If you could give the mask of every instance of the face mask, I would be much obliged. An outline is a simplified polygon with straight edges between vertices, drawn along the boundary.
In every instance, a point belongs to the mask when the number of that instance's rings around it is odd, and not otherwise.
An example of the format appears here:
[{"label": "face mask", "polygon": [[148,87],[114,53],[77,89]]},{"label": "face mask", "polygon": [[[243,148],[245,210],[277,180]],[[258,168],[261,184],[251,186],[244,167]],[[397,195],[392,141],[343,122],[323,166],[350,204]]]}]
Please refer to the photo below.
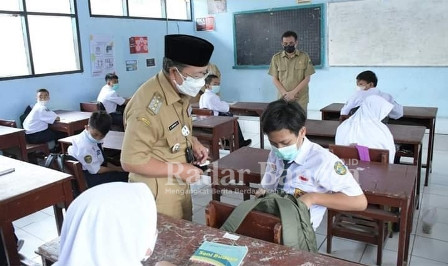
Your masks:
[{"label": "face mask", "polygon": [[38,103],[39,104],[42,106],[46,106],[48,104],[48,100],[44,101],[46,100],[42,101],[39,100]]},{"label": "face mask", "polygon": [[283,160],[289,161],[294,160],[297,156],[299,152],[299,150],[297,147],[297,141],[296,143],[285,147],[279,148],[272,146],[272,148],[274,152],[277,157]]},{"label": "face mask", "polygon": [[291,46],[285,46],[283,47],[286,52],[289,53],[293,53],[295,50],[295,46],[293,45],[289,45]]},{"label": "face mask", "polygon": [[89,140],[90,141],[93,143],[99,143],[102,141],[97,140],[94,138],[93,137],[88,131],[87,133],[87,137]]},{"label": "face mask", "polygon": [[112,89],[116,91],[117,90],[119,89],[119,84],[117,83],[112,85]]},{"label": "face mask", "polygon": [[192,97],[195,97],[203,86],[204,86],[205,82],[205,75],[203,78],[195,79],[191,77],[187,76],[186,78],[176,69],[180,75],[183,79],[183,81],[182,85],[180,85],[174,80],[173,80],[176,85],[177,89],[182,93],[188,95]]},{"label": "face mask", "polygon": [[365,86],[357,86],[357,91],[363,91],[367,88]]},{"label": "face mask", "polygon": [[214,85],[216,86],[211,86],[211,91],[216,94],[219,93],[220,89],[220,86],[218,85]]}]

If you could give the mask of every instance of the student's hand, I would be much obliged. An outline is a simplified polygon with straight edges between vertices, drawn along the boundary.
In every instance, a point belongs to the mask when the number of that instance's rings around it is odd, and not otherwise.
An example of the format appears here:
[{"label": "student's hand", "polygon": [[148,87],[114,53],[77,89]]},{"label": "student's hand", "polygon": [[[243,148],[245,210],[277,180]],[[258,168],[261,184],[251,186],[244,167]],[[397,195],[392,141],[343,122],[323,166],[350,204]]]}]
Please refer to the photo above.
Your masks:
[{"label": "student's hand", "polygon": [[308,208],[308,209],[312,206],[314,201],[313,198],[315,194],[316,193],[305,193],[305,194],[299,197],[299,200],[303,202]]},{"label": "student's hand", "polygon": [[266,190],[262,188],[258,188],[258,189],[255,194],[255,197],[258,198],[264,196],[266,194]]},{"label": "student's hand", "polygon": [[206,159],[207,160],[209,152],[209,150],[202,145],[197,139],[198,138],[193,137],[193,143],[192,147],[194,155],[197,161],[193,162],[195,164],[199,165],[205,163]]},{"label": "student's hand", "polygon": [[55,120],[56,121],[60,121],[60,117],[58,115]]}]

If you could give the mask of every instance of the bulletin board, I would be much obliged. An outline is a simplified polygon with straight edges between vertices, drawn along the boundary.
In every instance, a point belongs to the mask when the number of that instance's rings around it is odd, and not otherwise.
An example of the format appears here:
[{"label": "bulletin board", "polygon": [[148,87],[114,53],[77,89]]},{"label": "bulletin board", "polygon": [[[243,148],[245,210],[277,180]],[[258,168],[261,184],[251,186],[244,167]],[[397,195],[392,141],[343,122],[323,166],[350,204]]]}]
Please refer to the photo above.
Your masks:
[{"label": "bulletin board", "polygon": [[259,10],[234,13],[234,32],[235,68],[267,68],[270,64],[273,55],[282,50],[281,39],[282,34],[289,30],[296,32],[298,36],[298,40],[299,44],[298,49],[304,51],[309,55],[313,65],[317,68],[321,67],[324,61],[323,57],[324,53],[324,43],[323,39],[324,31],[324,25],[323,14],[325,14],[323,4],[316,4],[297,7]]},{"label": "bulletin board", "polygon": [[328,4],[328,32],[329,66],[448,66],[448,2],[443,0],[364,0],[360,1],[334,2]]}]

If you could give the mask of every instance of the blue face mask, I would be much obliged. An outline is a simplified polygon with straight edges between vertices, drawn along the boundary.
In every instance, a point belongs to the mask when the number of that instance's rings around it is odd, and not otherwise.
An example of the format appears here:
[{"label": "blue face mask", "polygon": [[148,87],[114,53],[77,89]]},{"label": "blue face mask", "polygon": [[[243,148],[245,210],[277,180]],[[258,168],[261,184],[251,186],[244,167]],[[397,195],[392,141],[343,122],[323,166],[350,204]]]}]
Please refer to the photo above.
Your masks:
[{"label": "blue face mask", "polygon": [[294,160],[297,156],[299,152],[299,148],[297,148],[297,141],[296,143],[285,147],[279,148],[272,146],[272,149],[277,157],[280,159],[288,161],[290,161]]},{"label": "blue face mask", "polygon": [[212,86],[211,87],[211,91],[216,94],[220,92],[220,86],[218,85],[214,85]]},{"label": "blue face mask", "polygon": [[117,90],[119,89],[119,84],[117,83],[112,85],[112,89],[116,91]]},{"label": "blue face mask", "polygon": [[101,143],[101,141],[99,140],[97,140],[94,138],[93,137],[88,131],[87,133],[87,137],[89,140],[90,141],[93,143],[98,144],[96,143]]}]

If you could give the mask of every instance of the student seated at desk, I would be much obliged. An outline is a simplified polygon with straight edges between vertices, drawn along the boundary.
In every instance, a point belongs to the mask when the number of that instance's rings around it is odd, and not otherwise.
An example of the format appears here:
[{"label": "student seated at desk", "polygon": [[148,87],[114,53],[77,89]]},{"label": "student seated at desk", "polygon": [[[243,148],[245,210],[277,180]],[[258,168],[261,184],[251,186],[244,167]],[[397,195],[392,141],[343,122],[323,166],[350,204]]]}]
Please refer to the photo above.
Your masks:
[{"label": "student seated at desk", "polygon": [[325,149],[307,139],[305,126],[306,117],[305,112],[296,101],[288,102],[281,99],[270,103],[261,118],[263,131],[268,136],[272,149],[268,157],[266,170],[261,182],[262,187],[257,191],[256,196],[260,196],[269,191],[289,194],[297,198],[306,204],[310,211],[310,218],[314,231],[319,226],[327,208],[351,211],[363,211],[367,206],[367,201],[359,185],[347,168],[339,158]]},{"label": "student seated at desk", "polygon": [[23,123],[23,127],[25,130],[26,135],[26,139],[28,143],[37,144],[55,141],[60,138],[64,137],[64,135],[58,132],[54,132],[49,128],[49,124],[53,124],[54,122],[59,120],[58,115],[54,112],[48,109],[47,105],[50,99],[49,91],[43,88],[37,91],[37,101],[30,112],[25,119]]},{"label": "student seated at desk", "polygon": [[111,126],[111,116],[104,111],[97,111],[92,113],[88,123],[85,127],[84,131],[74,137],[72,141],[72,145],[67,150],[68,154],[76,158],[81,163],[86,181],[89,188],[101,184],[111,182],[128,182],[128,173],[123,171],[121,167],[110,164],[108,165],[105,159],[103,150],[102,149],[102,141],[109,131]]},{"label": "student seated at desk", "polygon": [[340,124],[337,129],[335,139],[335,144],[348,146],[349,145],[356,144],[366,146],[370,148],[385,149],[389,150],[389,163],[393,164],[396,150],[392,134],[387,126],[383,123],[381,121],[389,114],[393,107],[393,105],[380,96],[372,95],[365,98],[360,107],[354,114]]},{"label": "student seated at desk", "polygon": [[105,109],[107,113],[111,115],[112,119],[112,124],[118,126],[123,131],[124,127],[123,126],[123,110],[117,110],[117,106],[123,106],[129,101],[122,97],[117,94],[117,90],[119,89],[118,76],[113,73],[108,73],[105,77],[106,84],[102,88],[96,100],[103,104]]},{"label": "student seated at desk", "polygon": [[[215,117],[216,115],[223,116],[233,116],[233,114],[229,112],[229,105],[226,101],[221,101],[217,94],[220,90],[220,77],[211,74],[206,77],[205,82],[205,93],[200,96],[199,107],[205,109],[213,110]],[[250,145],[252,141],[251,139],[244,140],[244,138],[241,129],[238,123],[238,128],[239,146],[242,147]]]},{"label": "student seated at desk", "polygon": [[377,95],[382,97],[393,105],[393,108],[387,116],[393,119],[400,119],[403,115],[403,106],[397,103],[390,94],[383,92],[376,88],[378,80],[374,72],[370,71],[361,72],[356,78],[358,89],[348,100],[342,108],[340,113],[342,117],[353,113],[352,109],[356,110],[368,96],[373,95]]},{"label": "student seated at desk", "polygon": [[147,185],[140,183],[110,183],[95,187],[84,192],[72,202],[66,213],[61,232],[58,262],[52,265],[72,266],[87,265],[142,265],[141,261],[151,255],[154,249],[157,238],[157,211],[154,197]]}]

